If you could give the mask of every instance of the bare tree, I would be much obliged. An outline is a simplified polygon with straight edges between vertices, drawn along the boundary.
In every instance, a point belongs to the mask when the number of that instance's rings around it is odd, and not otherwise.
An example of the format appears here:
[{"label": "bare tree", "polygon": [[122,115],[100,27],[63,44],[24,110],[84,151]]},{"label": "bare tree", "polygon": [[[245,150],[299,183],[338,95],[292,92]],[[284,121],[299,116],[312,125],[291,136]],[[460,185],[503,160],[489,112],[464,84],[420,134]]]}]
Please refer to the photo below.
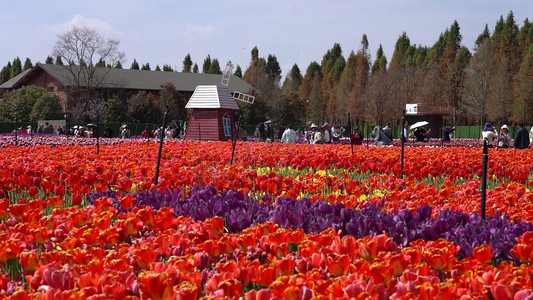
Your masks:
[{"label": "bare tree", "polygon": [[466,68],[466,75],[464,89],[461,100],[463,107],[467,113],[482,124],[486,119],[488,111],[488,99],[490,91],[489,81],[490,82],[493,59],[490,48],[490,39],[485,39],[479,46]]},{"label": "bare tree", "polygon": [[80,27],[73,25],[71,30],[63,34],[58,35],[52,51],[52,55],[59,58],[63,61],[65,70],[71,75],[69,85],[70,85],[69,96],[76,99],[76,103],[71,103],[75,106],[85,106],[89,99],[99,99],[98,90],[102,88],[106,83],[106,77],[112,69],[98,66],[103,62],[108,65],[113,67],[124,62],[125,54],[119,51],[119,41],[111,39],[106,39],[99,34],[95,30],[85,26]]}]

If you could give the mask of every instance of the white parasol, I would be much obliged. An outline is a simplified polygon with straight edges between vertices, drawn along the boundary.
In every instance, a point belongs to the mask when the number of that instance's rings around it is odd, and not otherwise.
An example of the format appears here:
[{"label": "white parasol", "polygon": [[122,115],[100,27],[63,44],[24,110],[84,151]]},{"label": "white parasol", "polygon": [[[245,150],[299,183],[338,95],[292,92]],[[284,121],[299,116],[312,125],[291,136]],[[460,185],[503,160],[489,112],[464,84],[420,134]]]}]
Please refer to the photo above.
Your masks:
[{"label": "white parasol", "polygon": [[417,122],[411,125],[410,128],[411,129],[413,129],[424,126],[430,124],[426,121],[419,121],[421,122]]}]

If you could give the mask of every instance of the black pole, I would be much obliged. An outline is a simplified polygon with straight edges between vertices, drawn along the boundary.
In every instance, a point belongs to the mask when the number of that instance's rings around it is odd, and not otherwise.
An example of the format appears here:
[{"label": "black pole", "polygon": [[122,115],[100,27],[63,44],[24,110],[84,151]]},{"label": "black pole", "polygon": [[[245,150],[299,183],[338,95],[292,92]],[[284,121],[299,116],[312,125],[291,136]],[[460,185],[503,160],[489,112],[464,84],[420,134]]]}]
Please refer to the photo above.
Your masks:
[{"label": "black pole", "polygon": [[365,122],[366,138],[367,139],[366,148],[368,151],[369,143],[369,135],[368,128],[366,122]]},{"label": "black pole", "polygon": [[353,147],[354,137],[352,129],[352,124],[350,114],[348,114],[348,124],[350,136],[350,140],[352,156],[354,153]]},{"label": "black pole", "polygon": [[406,136],[405,135],[405,125],[406,127],[405,120],[405,115],[403,115],[402,118],[401,137],[401,178],[403,178],[404,170],[404,152]]},{"label": "black pole", "polygon": [[99,155],[99,117],[98,117],[96,122],[96,126],[95,130],[97,145],[97,155]]},{"label": "black pole", "polygon": [[486,197],[486,190],[487,172],[488,150],[488,145],[486,140],[484,140],[483,148],[482,163],[482,174],[481,183],[481,215],[482,219],[485,219]]},{"label": "black pole", "polygon": [[17,147],[18,143],[18,127],[17,118],[15,117],[14,121],[15,119],[15,144]]},{"label": "black pole", "polygon": [[199,141],[201,141],[201,134],[200,123],[198,123],[198,127]]},{"label": "black pole", "polygon": [[159,173],[161,156],[162,152],[164,136],[164,129],[166,125],[166,120],[168,113],[168,103],[165,107],[165,111],[163,121],[162,129],[160,138],[160,142],[158,155],[156,169],[155,180],[155,184],[157,187],[158,181]]},{"label": "black pole", "polygon": [[233,164],[234,153],[236,145],[236,141],[238,136],[239,127],[240,128],[241,117],[240,115],[237,124],[237,125],[234,136],[232,138],[232,151],[230,165]]}]

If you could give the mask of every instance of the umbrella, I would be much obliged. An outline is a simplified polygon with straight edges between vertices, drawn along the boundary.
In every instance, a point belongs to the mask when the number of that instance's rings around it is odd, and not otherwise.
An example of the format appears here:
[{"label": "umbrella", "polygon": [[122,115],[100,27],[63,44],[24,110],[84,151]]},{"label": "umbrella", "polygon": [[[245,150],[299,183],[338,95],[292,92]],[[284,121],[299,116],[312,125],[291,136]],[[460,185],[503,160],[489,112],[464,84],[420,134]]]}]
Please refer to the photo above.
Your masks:
[{"label": "umbrella", "polygon": [[410,129],[413,129],[424,126],[430,124],[426,121],[419,121],[421,122],[417,122],[410,126]]},{"label": "umbrella", "polygon": [[79,125],[75,125],[71,128],[78,129],[82,127]]},{"label": "umbrella", "polygon": [[97,127],[97,125],[95,124],[89,123],[91,124],[87,124],[87,127]]}]

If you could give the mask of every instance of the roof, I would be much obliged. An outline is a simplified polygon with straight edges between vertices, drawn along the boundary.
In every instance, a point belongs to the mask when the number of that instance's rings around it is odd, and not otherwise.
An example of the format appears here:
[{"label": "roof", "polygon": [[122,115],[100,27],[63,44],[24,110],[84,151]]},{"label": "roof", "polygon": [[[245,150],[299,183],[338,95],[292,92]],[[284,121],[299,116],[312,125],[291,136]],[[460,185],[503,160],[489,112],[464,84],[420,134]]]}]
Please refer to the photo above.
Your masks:
[{"label": "roof", "polygon": [[224,108],[237,110],[240,109],[234,99],[232,95],[226,87],[222,85],[198,85],[195,90],[193,94],[187,103],[185,108]]},{"label": "roof", "polygon": [[30,72],[31,70],[32,69],[28,69],[24,71],[12,78],[0,85],[0,89],[5,88],[10,88],[22,78],[26,76],[26,74]]},{"label": "roof", "polygon": [[[105,78],[105,82],[103,86],[127,89],[144,90],[160,90],[163,83],[170,82],[175,86],[178,91],[188,91],[193,92],[198,85],[214,85],[219,84],[222,80],[222,74],[187,73],[179,72],[154,71],[107,68],[101,68],[102,73],[109,71]],[[52,64],[39,64],[33,68],[22,73],[2,84],[0,88],[7,89],[17,88],[22,86],[22,81],[32,73],[37,72],[41,69],[49,74],[66,86],[70,86],[70,82],[72,82],[72,76],[64,66]],[[242,79],[236,76],[232,76],[229,82],[228,89],[232,91],[238,91],[244,93],[251,91],[253,87]]]}]

